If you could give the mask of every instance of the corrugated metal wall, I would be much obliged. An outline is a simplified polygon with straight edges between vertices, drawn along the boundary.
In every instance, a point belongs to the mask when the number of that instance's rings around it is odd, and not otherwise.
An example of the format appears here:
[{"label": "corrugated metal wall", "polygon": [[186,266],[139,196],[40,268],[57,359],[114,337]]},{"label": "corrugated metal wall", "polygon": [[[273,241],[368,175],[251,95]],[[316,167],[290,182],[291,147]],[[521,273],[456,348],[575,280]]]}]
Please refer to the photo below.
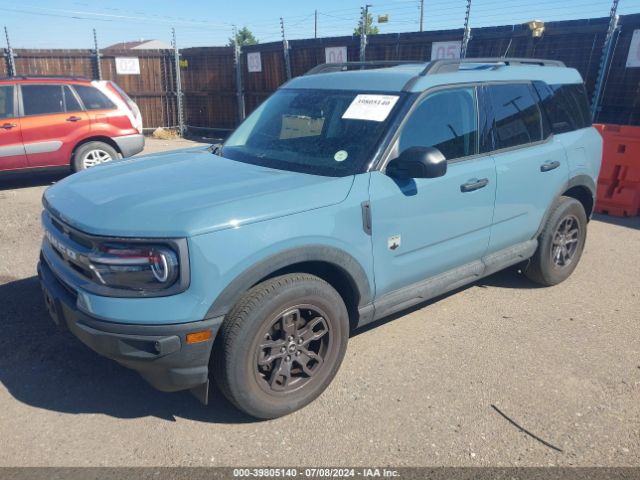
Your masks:
[{"label": "corrugated metal wall", "polygon": [[[589,94],[593,92],[609,18],[593,19],[547,23],[543,38],[533,39],[527,25],[502,26],[472,29],[467,57],[491,57],[506,56],[557,59],[579,70],[585,80]],[[187,126],[228,129],[236,126],[239,121],[233,53],[233,49],[228,47],[187,48],[181,51],[185,117]],[[174,57],[172,51],[103,51],[101,63],[104,78],[115,80],[140,105],[146,127],[177,126],[177,119]],[[598,122],[640,125],[640,68],[625,68],[633,30],[640,29],[640,14],[620,16],[620,33],[616,40],[614,55],[607,75]],[[281,41],[245,47],[241,57],[242,83],[247,113],[251,112],[286,80],[284,56]],[[462,29],[444,31],[375,35],[369,37],[366,60],[429,60],[433,42],[457,40],[462,38]],[[18,74],[45,75],[76,75],[95,78],[95,59],[90,50],[16,50],[16,67]],[[351,36],[289,41],[292,76],[301,75],[325,60],[325,47],[347,46],[348,60],[358,60],[360,38]],[[139,56],[141,75],[116,75],[115,70],[115,56]],[[248,72],[246,53],[261,52],[262,72]],[[0,62],[0,75],[6,74],[6,62]]]}]

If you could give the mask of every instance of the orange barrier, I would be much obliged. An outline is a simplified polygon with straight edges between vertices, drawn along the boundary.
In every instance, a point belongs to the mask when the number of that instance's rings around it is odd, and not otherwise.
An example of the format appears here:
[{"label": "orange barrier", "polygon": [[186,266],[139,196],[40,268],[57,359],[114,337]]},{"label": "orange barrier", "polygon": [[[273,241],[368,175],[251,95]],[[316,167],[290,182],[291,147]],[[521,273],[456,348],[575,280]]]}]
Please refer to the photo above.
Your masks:
[{"label": "orange barrier", "polygon": [[603,137],[603,160],[597,188],[597,197],[595,211],[615,216],[635,216],[640,215],[640,127],[604,124],[595,125]]}]

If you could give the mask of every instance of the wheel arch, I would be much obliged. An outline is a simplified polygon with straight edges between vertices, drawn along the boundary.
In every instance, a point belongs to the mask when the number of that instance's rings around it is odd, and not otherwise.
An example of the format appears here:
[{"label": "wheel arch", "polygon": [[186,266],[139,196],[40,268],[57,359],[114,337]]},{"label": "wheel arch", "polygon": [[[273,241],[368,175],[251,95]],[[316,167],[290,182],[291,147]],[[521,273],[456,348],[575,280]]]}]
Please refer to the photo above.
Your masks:
[{"label": "wheel arch", "polygon": [[77,151],[80,147],[88,143],[95,141],[105,143],[113,148],[120,156],[122,153],[116,142],[108,136],[97,135],[84,138],[76,143],[72,151],[71,155],[70,162],[73,162]]},{"label": "wheel arch", "polygon": [[349,254],[337,248],[319,245],[315,245],[286,250],[271,256],[255,264],[240,274],[228,284],[216,299],[207,312],[207,318],[221,316],[227,314],[245,292],[262,281],[284,274],[293,273],[306,273],[318,276],[333,286],[343,299],[349,313],[351,327],[355,327],[358,321],[358,311],[360,307],[370,304],[372,300],[372,293],[368,277],[360,263]]},{"label": "wheel arch", "polygon": [[590,220],[595,205],[596,195],[596,185],[594,180],[588,175],[579,175],[572,178],[566,183],[562,187],[549,205],[544,215],[536,233],[532,238],[538,238],[542,231],[550,215],[557,200],[562,196],[567,196],[575,199],[581,203],[585,209],[587,220]]},{"label": "wheel arch", "polygon": [[594,210],[596,195],[596,185],[592,178],[586,175],[579,175],[581,176],[574,177],[568,182],[566,190],[561,195],[573,198],[579,201],[583,206],[588,219],[590,219]]}]

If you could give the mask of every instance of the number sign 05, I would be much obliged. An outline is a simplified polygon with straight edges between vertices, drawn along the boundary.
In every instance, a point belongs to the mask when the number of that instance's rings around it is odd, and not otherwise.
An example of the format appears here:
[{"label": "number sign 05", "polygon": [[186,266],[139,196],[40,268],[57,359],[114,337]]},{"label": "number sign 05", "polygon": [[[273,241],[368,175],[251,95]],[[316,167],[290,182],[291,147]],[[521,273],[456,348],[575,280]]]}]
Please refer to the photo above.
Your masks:
[{"label": "number sign 05", "polygon": [[456,59],[460,58],[461,45],[461,41],[449,41],[445,42],[433,42],[432,45],[431,56],[431,60],[444,59]]}]

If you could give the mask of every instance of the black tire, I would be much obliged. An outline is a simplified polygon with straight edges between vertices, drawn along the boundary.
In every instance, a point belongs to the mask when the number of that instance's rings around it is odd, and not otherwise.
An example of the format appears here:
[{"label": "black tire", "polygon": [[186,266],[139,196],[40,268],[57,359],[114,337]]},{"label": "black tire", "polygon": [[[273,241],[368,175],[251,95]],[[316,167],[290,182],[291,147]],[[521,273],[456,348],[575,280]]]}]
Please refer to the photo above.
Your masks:
[{"label": "black tire", "polygon": [[[97,141],[91,141],[93,142],[88,142],[78,147],[75,151],[72,158],[72,168],[74,172],[78,172],[88,168],[88,156],[95,152],[102,152],[110,158],[102,160],[97,163],[102,163],[118,159],[120,154],[110,145],[106,143]],[[97,160],[99,157],[96,157],[96,162]]]},{"label": "black tire", "polygon": [[[280,417],[303,407],[318,397],[330,383],[337,372],[345,354],[349,333],[348,313],[342,299],[333,287],[323,280],[310,274],[297,273],[275,277],[258,284],[247,292],[228,314],[215,341],[212,357],[212,369],[215,382],[226,397],[240,410],[254,417],[265,419]],[[297,326],[294,335],[290,335],[292,325]],[[279,356],[269,363],[268,359]],[[316,340],[308,341],[319,335]]]},{"label": "black tire", "polygon": [[[556,201],[540,235],[538,248],[523,273],[531,280],[544,286],[550,286],[558,284],[568,278],[575,269],[581,257],[585,244],[587,228],[587,215],[581,203],[575,199],[563,196]],[[574,232],[570,236],[568,232]],[[562,236],[565,240],[561,241]]]}]

